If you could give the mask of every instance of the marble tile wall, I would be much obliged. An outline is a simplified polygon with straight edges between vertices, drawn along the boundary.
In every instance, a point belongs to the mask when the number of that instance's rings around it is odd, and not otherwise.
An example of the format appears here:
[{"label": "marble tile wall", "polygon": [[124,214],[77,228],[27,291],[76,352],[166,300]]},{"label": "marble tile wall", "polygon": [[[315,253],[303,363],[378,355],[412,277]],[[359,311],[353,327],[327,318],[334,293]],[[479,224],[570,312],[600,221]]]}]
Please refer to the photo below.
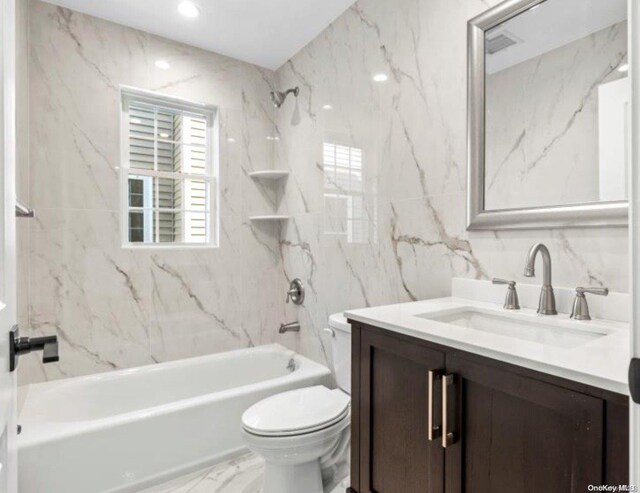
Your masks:
[{"label": "marble tile wall", "polygon": [[[606,285],[617,291],[628,291],[626,228],[467,233],[465,229],[466,171],[466,21],[499,0],[360,0],[276,73],[56,7],[30,0],[30,53],[29,194],[38,217],[29,227],[29,269],[23,269],[29,292],[22,322],[41,334],[57,332],[61,340],[61,363],[42,367],[36,358],[24,358],[20,377],[26,382],[72,376],[276,341],[323,362],[331,361],[329,341],[322,331],[331,313],[352,308],[449,295],[453,276],[485,279],[495,275],[521,280],[525,252],[534,241],[546,241],[553,255],[555,284],[565,287],[581,284]],[[152,252],[121,250],[117,226],[117,169],[119,165],[118,84],[135,86],[219,105],[221,112],[221,245],[219,249]],[[248,171],[273,167],[292,171],[280,200],[274,189],[262,188],[247,177]],[[284,304],[284,282],[300,276],[308,288],[302,307]],[[249,223],[248,214],[274,209],[292,216],[282,228]],[[274,112],[267,96],[271,87],[286,88],[298,85],[302,92]],[[330,159],[345,160],[352,166],[340,179],[325,172]],[[300,320],[302,332],[276,336],[279,322]],[[170,60],[172,71],[158,71],[152,63],[160,57]],[[377,84],[371,77],[384,72],[389,80]],[[280,140],[266,140],[276,133]]]},{"label": "marble tile wall", "polygon": [[[617,291],[628,291],[627,228],[543,230],[469,233],[465,229],[466,173],[466,21],[495,4],[500,0],[360,0],[277,72],[280,87],[301,86],[298,101],[287,101],[276,115],[280,139],[276,148],[276,166],[291,170],[281,210],[292,215],[279,241],[285,278],[301,277],[310,288],[304,307],[287,307],[289,319],[299,318],[303,326],[296,348],[322,361],[330,359],[330,344],[321,329],[326,326],[328,314],[346,309],[449,295],[452,276],[485,279],[495,275],[521,281],[525,252],[535,241],[544,241],[551,250],[556,286],[605,285]],[[373,233],[365,239],[335,234],[334,199],[326,197],[324,142],[362,151],[362,177],[357,176],[357,186],[343,185],[344,203],[365,196],[363,210],[350,210],[368,223]],[[388,81],[376,83],[371,78],[380,72],[388,75]]]},{"label": "marble tile wall", "polygon": [[[21,248],[28,250],[28,262],[22,268],[21,325],[36,334],[59,334],[61,362],[42,366],[37,356],[22,358],[20,376],[23,383],[80,375],[273,342],[282,319],[283,301],[277,227],[251,224],[248,214],[275,209],[275,191],[262,188],[246,175],[249,171],[272,168],[274,113],[269,98],[275,76],[274,72],[35,0],[29,0],[29,55],[28,192],[30,204],[36,211],[36,219],[30,221]],[[220,113],[220,247],[215,249],[169,250],[122,250],[120,242],[118,172],[120,164],[119,85],[127,85],[218,106]],[[153,65],[158,58],[170,62],[170,70],[160,70]]]}]

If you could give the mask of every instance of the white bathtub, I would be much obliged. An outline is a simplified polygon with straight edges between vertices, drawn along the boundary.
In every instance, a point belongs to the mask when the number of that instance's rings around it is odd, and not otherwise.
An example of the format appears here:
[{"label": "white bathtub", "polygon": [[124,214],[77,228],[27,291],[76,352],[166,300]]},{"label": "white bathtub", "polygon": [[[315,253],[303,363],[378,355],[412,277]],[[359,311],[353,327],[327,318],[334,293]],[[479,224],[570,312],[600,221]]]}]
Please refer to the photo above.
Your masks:
[{"label": "white bathtub", "polygon": [[27,394],[18,418],[23,430],[18,439],[20,493],[61,493],[134,492],[142,488],[211,464],[243,451],[240,429],[240,418],[244,410],[259,400],[285,390],[329,382],[329,369],[278,345],[270,345],[125,370],[31,385],[22,389]]}]

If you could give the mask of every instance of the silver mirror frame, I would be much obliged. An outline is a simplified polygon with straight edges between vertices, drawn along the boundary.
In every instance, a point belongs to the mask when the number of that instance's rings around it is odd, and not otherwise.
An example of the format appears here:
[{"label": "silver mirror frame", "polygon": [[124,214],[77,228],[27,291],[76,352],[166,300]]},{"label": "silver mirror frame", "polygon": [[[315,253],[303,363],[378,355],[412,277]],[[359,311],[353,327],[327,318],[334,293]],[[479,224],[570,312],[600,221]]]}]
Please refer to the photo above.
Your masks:
[{"label": "silver mirror frame", "polygon": [[468,163],[467,204],[467,230],[491,230],[584,227],[627,226],[629,206],[627,201],[576,204],[530,208],[522,208],[488,211],[484,209],[485,197],[484,177],[485,167],[485,32],[545,0],[508,0],[471,19],[468,23],[468,62],[467,159]]}]

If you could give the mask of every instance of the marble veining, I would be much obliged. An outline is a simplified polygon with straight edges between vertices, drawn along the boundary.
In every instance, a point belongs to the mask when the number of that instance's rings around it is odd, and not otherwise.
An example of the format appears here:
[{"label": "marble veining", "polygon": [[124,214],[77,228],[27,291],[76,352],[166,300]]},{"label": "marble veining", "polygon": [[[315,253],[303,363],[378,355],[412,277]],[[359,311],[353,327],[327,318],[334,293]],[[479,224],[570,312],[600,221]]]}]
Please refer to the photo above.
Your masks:
[{"label": "marble veining", "polygon": [[622,22],[539,56],[486,76],[486,166],[487,180],[485,186],[486,208],[490,210],[600,201],[599,170],[612,164],[600,161],[598,150],[598,88],[603,84],[625,77],[618,69],[627,59],[627,22]]},{"label": "marble veining", "polygon": [[[21,308],[22,323],[40,334],[58,332],[61,336],[61,363],[42,367],[36,358],[24,358],[21,378],[27,382],[91,373],[277,341],[321,362],[330,362],[329,342],[323,330],[331,312],[449,295],[452,276],[486,279],[497,275],[521,281],[524,255],[531,244],[541,240],[549,246],[554,262],[554,281],[557,286],[603,285],[620,292],[628,291],[627,228],[466,232],[466,22],[499,0],[456,2],[445,0],[358,1],[276,73],[32,0],[29,4],[30,145],[29,193],[38,216],[27,232],[29,267],[21,269],[26,301]],[[154,89],[220,106],[220,248],[212,250],[146,252],[122,250],[118,242],[117,169],[119,163],[118,84]],[[368,231],[356,242],[341,234],[328,234],[339,220],[328,206],[323,146],[326,142],[362,152],[361,189],[337,188],[345,201],[362,195],[362,210],[356,210]],[[264,169],[287,169],[290,177],[279,186],[256,183],[247,173]],[[304,306],[285,304],[285,284],[299,276],[308,288]],[[268,96],[269,90],[300,86],[300,95],[274,111]],[[291,216],[284,224],[251,223],[248,216],[266,211]],[[505,141],[505,155],[522,153],[521,131]],[[300,320],[302,332],[277,336],[279,323]],[[160,57],[170,60],[172,71],[158,71],[152,64]],[[373,82],[376,73],[388,74],[387,82]]]},{"label": "marble veining", "polygon": [[[21,296],[20,321],[26,334],[59,334],[61,360],[58,364],[42,365],[37,357],[23,358],[19,380],[24,383],[68,377],[275,342],[283,308],[277,226],[254,225],[247,219],[251,213],[276,208],[275,194],[258,188],[247,172],[273,167],[273,143],[274,111],[267,94],[276,85],[274,72],[42,2],[27,0],[29,87],[29,160],[22,173],[37,219],[26,224],[21,240],[27,253],[20,269]],[[120,120],[120,88],[123,84],[218,106],[220,126],[220,246],[215,249],[175,250],[129,250],[121,248],[119,214]],[[170,61],[170,70],[158,70],[154,64],[160,58]]]},{"label": "marble veining", "polygon": [[246,454],[203,470],[192,473],[157,486],[142,490],[141,493],[260,493],[262,475],[264,471],[264,460],[254,454]]},{"label": "marble veining", "polygon": [[[553,259],[555,285],[573,287],[582,284],[605,285],[622,293],[628,290],[627,228],[466,232],[466,21],[500,2],[496,0],[457,2],[446,0],[400,0],[396,2],[360,0],[276,73],[279,87],[300,86],[301,120],[294,126],[290,122],[293,105],[285,104],[275,115],[280,138],[275,147],[275,161],[291,171],[280,210],[291,216],[280,239],[284,277],[301,277],[312,293],[303,307],[285,307],[289,318],[301,320],[302,328],[296,349],[320,360],[325,357],[323,329],[331,312],[449,295],[451,277],[482,279],[498,276],[523,281],[523,259],[530,245],[541,240],[549,246]],[[367,206],[376,233],[362,243],[351,243],[344,237],[326,234],[325,223],[336,221],[323,196],[325,175],[322,150],[327,141],[362,150],[363,193],[373,198]],[[515,160],[529,135],[522,129],[502,142],[504,154]],[[388,74],[387,82],[376,83],[372,79],[376,73]],[[620,60],[617,53],[603,65],[615,67]],[[618,41],[621,28],[610,36]],[[589,84],[602,75],[600,70]]]},{"label": "marble veining", "polygon": [[[249,453],[216,465],[141,491],[140,493],[259,493],[261,486],[264,469],[264,460],[253,453]],[[339,483],[331,493],[343,493],[349,485],[347,478]]]}]

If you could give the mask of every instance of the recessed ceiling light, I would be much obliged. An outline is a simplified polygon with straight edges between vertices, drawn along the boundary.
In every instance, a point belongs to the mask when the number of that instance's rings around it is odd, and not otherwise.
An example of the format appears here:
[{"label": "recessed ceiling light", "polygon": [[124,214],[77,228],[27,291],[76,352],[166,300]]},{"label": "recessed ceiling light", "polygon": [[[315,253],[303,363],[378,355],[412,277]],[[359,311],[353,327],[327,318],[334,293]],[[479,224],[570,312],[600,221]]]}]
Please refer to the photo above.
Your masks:
[{"label": "recessed ceiling light", "polygon": [[228,140],[227,141],[231,143],[235,142],[235,138],[230,137],[226,139]]},{"label": "recessed ceiling light", "polygon": [[330,104],[326,104],[322,106],[322,109],[325,110],[329,110],[333,109],[333,106]]},{"label": "recessed ceiling light", "polygon": [[378,73],[373,76],[373,80],[376,82],[384,82],[388,80],[388,75],[384,73]]},{"label": "recessed ceiling light", "polygon": [[629,68],[629,64],[623,64],[617,69],[619,73],[620,72],[628,72]]},{"label": "recessed ceiling light", "polygon": [[158,60],[155,62],[155,66],[160,69],[164,70],[168,70],[170,68],[170,64],[165,60]]},{"label": "recessed ceiling light", "polygon": [[178,9],[179,13],[185,17],[190,18],[194,18],[199,16],[200,10],[196,4],[189,0],[184,0],[178,5]]}]

